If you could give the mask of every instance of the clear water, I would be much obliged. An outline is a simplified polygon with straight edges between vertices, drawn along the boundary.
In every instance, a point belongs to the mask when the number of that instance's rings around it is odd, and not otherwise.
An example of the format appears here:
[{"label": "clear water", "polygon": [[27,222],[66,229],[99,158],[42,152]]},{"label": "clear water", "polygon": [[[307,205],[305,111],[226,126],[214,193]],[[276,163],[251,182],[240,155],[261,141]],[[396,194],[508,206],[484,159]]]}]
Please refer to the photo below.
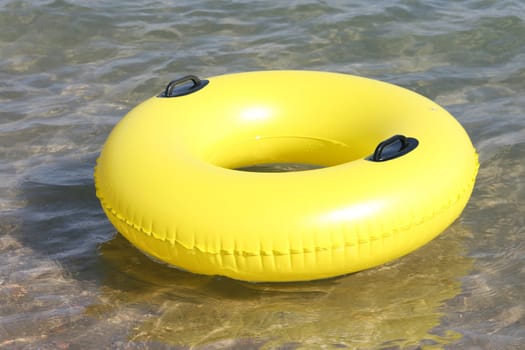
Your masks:
[{"label": "clear water", "polygon": [[[519,349],[525,341],[525,4],[522,0],[397,1],[235,1],[211,0],[149,1],[0,1],[0,349],[317,349],[321,348],[380,349]],[[92,171],[96,157],[112,126],[137,103],[162,91],[168,81],[191,73],[203,77],[230,72],[283,68],[335,71],[371,77],[395,83],[430,97],[447,108],[464,125],[480,153],[481,168],[473,197],[460,219],[437,239],[405,258],[368,271],[324,281],[289,284],[253,284],[181,272],[150,261],[117,234],[103,214],[94,193]]]}]

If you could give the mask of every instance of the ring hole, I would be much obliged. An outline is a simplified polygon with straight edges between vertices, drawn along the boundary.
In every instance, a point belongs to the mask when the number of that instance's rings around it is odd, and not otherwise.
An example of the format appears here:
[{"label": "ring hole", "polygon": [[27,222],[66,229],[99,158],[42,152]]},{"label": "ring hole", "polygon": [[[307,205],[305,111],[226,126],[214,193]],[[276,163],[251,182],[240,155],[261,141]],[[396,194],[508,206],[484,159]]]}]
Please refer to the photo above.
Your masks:
[{"label": "ring hole", "polygon": [[292,172],[305,171],[319,169],[324,168],[324,166],[319,165],[296,163],[266,163],[262,164],[258,164],[236,168],[232,170],[251,172],[272,173],[288,172]]},{"label": "ring hole", "polygon": [[265,173],[300,172],[334,166],[362,158],[368,154],[370,147],[352,147],[343,142],[326,138],[302,136],[272,136],[270,137],[260,137],[245,140],[233,139],[214,145],[210,153],[205,157],[208,163],[221,167],[233,170],[252,172]]}]

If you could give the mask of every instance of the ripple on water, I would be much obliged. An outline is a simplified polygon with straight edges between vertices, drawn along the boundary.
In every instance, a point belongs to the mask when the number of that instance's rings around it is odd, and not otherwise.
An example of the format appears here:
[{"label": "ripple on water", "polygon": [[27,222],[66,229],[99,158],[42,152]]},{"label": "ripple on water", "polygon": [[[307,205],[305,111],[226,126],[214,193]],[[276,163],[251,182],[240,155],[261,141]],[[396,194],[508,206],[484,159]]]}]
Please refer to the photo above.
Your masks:
[{"label": "ripple on water", "polygon": [[[525,5],[519,1],[382,1],[368,2],[312,1],[274,2],[177,1],[176,5],[160,1],[111,2],[9,0],[0,4],[0,258],[0,347],[21,349],[46,348],[180,348],[315,348],[320,344],[334,347],[399,349],[434,348],[517,348],[524,343],[524,208],[525,72]],[[287,284],[254,284],[191,274],[154,263],[131,246],[109,225],[94,195],[92,171],[98,153],[110,129],[131,107],[160,91],[169,80],[191,73],[203,76],[242,71],[284,68],[327,70],[364,75],[400,84],[443,103],[467,129],[480,153],[481,167],[473,197],[460,219],[435,241],[401,260],[365,272],[313,283]]]}]

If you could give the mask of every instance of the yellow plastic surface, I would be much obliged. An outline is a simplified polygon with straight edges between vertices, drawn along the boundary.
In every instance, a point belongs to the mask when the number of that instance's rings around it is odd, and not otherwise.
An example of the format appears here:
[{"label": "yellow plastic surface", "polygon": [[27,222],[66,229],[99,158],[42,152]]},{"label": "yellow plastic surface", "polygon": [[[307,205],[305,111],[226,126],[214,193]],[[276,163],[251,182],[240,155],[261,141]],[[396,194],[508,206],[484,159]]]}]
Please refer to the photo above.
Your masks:
[{"label": "yellow plastic surface", "polygon": [[[210,77],[208,86],[191,94],[177,97],[152,97],[129,112],[112,131],[99,157],[95,171],[96,193],[109,219],[120,233],[143,252],[170,264],[199,274],[220,275],[247,281],[292,281],[320,279],[366,269],[405,255],[431,240],[444,230],[460,215],[472,192],[478,167],[477,154],[466,132],[452,116],[437,104],[418,94],[390,84],[345,74],[304,71],[264,71]],[[418,147],[406,155],[383,162],[373,162],[366,159],[380,142],[396,134],[419,139]],[[232,169],[262,163],[300,163],[322,165],[321,169],[281,173],[246,172]]]}]

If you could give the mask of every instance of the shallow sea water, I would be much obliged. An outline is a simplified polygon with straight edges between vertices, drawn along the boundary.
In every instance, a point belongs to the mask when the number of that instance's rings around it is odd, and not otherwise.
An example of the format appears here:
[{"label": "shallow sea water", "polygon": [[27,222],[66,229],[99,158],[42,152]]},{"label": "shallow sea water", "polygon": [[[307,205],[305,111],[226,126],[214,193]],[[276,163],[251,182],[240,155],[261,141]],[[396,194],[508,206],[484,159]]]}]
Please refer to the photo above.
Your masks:
[{"label": "shallow sea water", "polygon": [[[0,1],[0,262],[0,349],[410,349],[521,349],[525,343],[525,24],[525,1],[503,0],[422,1],[414,0],[378,1],[177,1],[175,5],[167,1]],[[95,160],[112,126],[137,103],[161,91],[169,80],[191,73],[203,77],[224,73],[267,69],[308,69],[350,73],[388,81],[424,94],[447,108],[466,128],[479,152],[481,165],[475,191],[462,216],[437,239],[406,257],[371,270],[327,280],[307,283],[255,284],[182,272],[151,261],[119,236],[106,219],[95,196],[92,176]]]}]

